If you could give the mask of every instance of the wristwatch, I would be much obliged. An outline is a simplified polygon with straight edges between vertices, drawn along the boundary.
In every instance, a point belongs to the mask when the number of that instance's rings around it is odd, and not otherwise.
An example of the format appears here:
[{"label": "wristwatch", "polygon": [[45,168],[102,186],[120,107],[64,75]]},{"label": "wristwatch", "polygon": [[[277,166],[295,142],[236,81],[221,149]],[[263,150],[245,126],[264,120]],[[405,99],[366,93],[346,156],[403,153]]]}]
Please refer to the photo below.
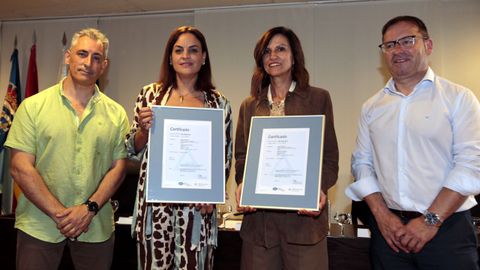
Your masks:
[{"label": "wristwatch", "polygon": [[90,212],[94,212],[95,216],[98,213],[99,209],[99,208],[98,204],[94,201],[87,200],[84,204],[88,206],[87,207]]},{"label": "wristwatch", "polygon": [[431,212],[427,210],[424,215],[425,217],[424,222],[425,220],[425,224],[431,226],[439,227],[441,226],[443,221],[441,220],[439,215],[435,213]]}]

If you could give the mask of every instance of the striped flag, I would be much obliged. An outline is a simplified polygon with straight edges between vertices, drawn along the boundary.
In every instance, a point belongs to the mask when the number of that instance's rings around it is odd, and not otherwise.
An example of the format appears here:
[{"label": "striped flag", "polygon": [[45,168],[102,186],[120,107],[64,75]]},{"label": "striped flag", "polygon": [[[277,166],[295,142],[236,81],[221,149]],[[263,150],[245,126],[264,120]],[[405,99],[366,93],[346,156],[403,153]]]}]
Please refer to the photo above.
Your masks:
[{"label": "striped flag", "polygon": [[[34,43],[31,48],[31,50],[28,67],[27,79],[25,89],[25,94],[24,98],[27,98],[38,93],[39,88],[38,85],[38,74],[36,60],[36,44]],[[19,186],[14,182],[13,186],[13,191],[14,195],[12,199],[12,203],[11,212],[15,212],[16,206],[18,199],[22,192]]]},{"label": "striped flag", "polygon": [[13,182],[9,172],[9,154],[7,153],[8,149],[3,147],[16,111],[21,101],[21,92],[19,71],[18,58],[18,50],[15,48],[10,59],[12,64],[11,68],[9,84],[7,90],[4,100],[2,111],[0,113],[0,162],[2,166],[0,167],[1,173],[0,172],[1,179],[0,183],[2,184],[2,214],[8,214],[12,213],[13,205]]}]

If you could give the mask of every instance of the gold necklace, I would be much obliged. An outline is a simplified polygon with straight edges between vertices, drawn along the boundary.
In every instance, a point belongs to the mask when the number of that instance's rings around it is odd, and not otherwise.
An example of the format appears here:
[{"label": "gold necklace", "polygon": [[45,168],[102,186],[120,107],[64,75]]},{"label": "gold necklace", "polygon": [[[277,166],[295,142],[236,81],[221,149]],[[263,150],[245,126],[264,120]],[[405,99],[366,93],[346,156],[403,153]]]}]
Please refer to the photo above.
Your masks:
[{"label": "gold necklace", "polygon": [[177,94],[179,95],[179,99],[180,103],[184,103],[183,102],[185,98],[186,97],[191,96],[195,98],[199,97],[201,95],[197,94],[193,95],[191,94],[193,93],[189,92],[184,95],[180,94],[180,93],[177,89]]}]

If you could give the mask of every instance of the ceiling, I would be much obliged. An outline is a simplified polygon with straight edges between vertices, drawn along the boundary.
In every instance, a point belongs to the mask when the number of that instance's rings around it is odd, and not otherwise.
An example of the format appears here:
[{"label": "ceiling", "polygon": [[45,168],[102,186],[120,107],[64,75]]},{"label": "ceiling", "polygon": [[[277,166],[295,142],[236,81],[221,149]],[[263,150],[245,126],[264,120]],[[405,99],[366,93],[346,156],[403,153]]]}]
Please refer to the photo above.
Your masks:
[{"label": "ceiling", "polygon": [[37,18],[66,17],[77,16],[90,16],[150,12],[165,12],[189,10],[204,8],[211,8],[240,6],[308,2],[345,2],[345,0],[328,0],[318,1],[296,0],[0,0],[0,21],[17,20],[23,20]]}]

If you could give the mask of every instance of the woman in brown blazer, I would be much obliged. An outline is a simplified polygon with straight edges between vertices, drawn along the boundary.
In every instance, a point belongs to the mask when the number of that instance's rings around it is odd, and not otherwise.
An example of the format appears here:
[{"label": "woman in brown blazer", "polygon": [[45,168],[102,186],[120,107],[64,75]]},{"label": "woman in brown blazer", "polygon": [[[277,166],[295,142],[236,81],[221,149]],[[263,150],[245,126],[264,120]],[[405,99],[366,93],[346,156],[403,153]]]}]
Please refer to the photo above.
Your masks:
[{"label": "woman in brown blazer", "polygon": [[334,128],[332,104],[329,93],[323,89],[309,86],[309,74],[305,67],[304,55],[299,39],[292,30],[284,27],[276,27],[265,32],[257,43],[254,52],[256,65],[252,80],[250,96],[243,101],[240,108],[236,133],[235,146],[237,193],[237,205],[239,200],[242,187],[243,177],[250,125],[252,116],[313,115],[326,115],[325,129],[320,209],[316,211],[301,210],[297,211],[262,210],[249,207],[239,207],[238,210],[245,213],[240,234],[243,240],[241,264],[243,269],[296,269],[309,270],[328,269],[328,260],[326,236],[328,231],[328,214],[325,208],[327,190],[336,183],[338,172],[338,147]]}]

